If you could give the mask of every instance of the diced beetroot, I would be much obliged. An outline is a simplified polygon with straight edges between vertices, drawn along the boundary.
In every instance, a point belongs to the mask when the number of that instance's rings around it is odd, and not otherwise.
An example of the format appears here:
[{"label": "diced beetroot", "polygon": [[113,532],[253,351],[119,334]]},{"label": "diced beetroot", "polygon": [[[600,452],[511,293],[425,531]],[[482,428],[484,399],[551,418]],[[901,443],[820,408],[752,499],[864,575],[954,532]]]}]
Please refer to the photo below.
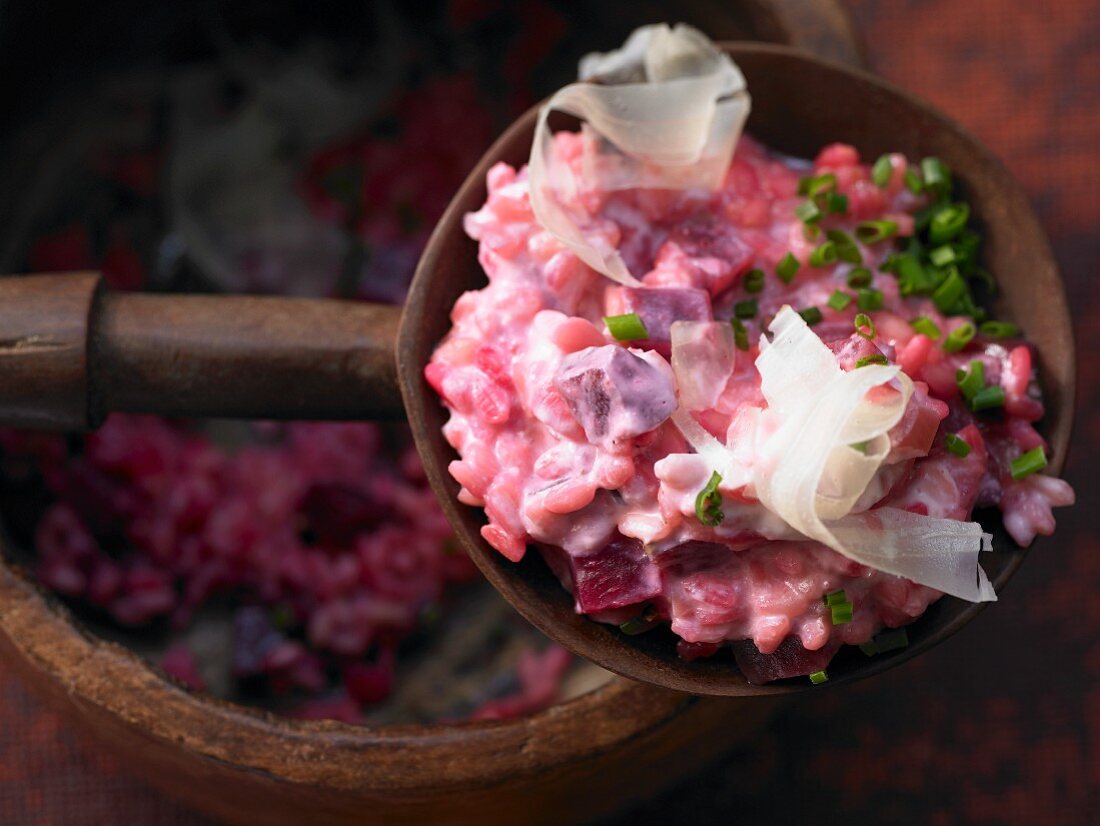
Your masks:
[{"label": "diced beetroot", "polygon": [[751,640],[736,641],[731,646],[739,669],[750,683],[760,685],[776,680],[806,675],[825,669],[833,658],[840,646],[839,641],[832,641],[821,649],[814,651],[806,650],[797,636],[787,636],[772,655],[761,654]]},{"label": "diced beetroot", "polygon": [[926,456],[931,448],[940,424],[948,413],[948,406],[945,402],[929,397],[926,384],[918,383],[901,419],[889,433],[891,444],[891,460],[895,461]]},{"label": "diced beetroot", "polygon": [[614,538],[600,551],[583,557],[571,556],[574,593],[579,609],[586,614],[637,604],[660,595],[661,589],[659,569],[645,553],[639,540],[620,536]]},{"label": "diced beetroot", "polygon": [[883,354],[880,348],[871,341],[857,334],[852,334],[845,339],[835,340],[826,342],[830,349],[836,354],[838,363],[842,370],[849,371],[855,369],[859,359]]},{"label": "diced beetroot", "polygon": [[651,345],[667,354],[667,345],[670,340],[670,329],[673,322],[681,320],[688,321],[712,321],[712,315],[710,297],[706,291],[693,288],[638,288],[624,287],[608,291],[608,313],[613,314],[636,313],[644,323],[649,337],[646,342],[639,342],[640,346]]},{"label": "diced beetroot", "polygon": [[677,226],[670,234],[667,240],[658,251],[655,263],[655,268],[681,268],[690,272],[692,282],[708,291],[710,295],[716,296],[728,289],[740,274],[747,270],[753,258],[753,249],[738,237],[731,225],[720,223],[711,213],[700,213]]},{"label": "diced beetroot", "polygon": [[691,662],[695,660],[712,656],[720,650],[721,645],[717,643],[699,642],[688,642],[685,640],[681,639],[677,641],[677,653],[680,658],[687,662]]},{"label": "diced beetroot", "polygon": [[662,569],[675,568],[678,576],[689,576],[694,573],[718,568],[730,558],[731,548],[737,544],[735,539],[726,544],[693,540],[682,543],[655,555],[655,560]]},{"label": "diced beetroot", "polygon": [[956,434],[971,447],[967,457],[958,457],[937,446],[932,456],[918,460],[915,470],[903,484],[889,494],[886,501],[891,506],[919,514],[948,519],[966,519],[979,494],[987,466],[987,455],[983,438],[977,427],[971,423]]},{"label": "diced beetroot", "polygon": [[617,345],[605,345],[601,347],[590,347],[564,357],[554,380],[556,386],[592,443],[614,443],[653,430],[670,416],[678,403],[670,372],[660,370],[644,359]]}]

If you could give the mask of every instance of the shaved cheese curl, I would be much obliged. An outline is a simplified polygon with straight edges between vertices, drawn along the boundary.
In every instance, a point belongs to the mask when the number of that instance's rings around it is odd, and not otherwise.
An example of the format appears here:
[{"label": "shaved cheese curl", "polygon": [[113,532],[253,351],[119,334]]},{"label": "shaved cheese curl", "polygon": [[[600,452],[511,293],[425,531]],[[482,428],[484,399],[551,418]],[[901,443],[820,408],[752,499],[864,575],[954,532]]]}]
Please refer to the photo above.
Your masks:
[{"label": "shaved cheese curl", "polygon": [[689,410],[703,410],[715,406],[735,366],[737,350],[732,326],[725,322],[674,321],[670,328],[671,354],[671,365],[676,381],[681,405]]},{"label": "shaved cheese curl", "polygon": [[[872,365],[846,372],[796,312],[785,306],[768,328],[776,335],[756,359],[768,408],[763,415],[771,418],[776,431],[758,446],[755,488],[761,502],[798,532],[824,544],[856,562],[976,602],[997,598],[978,562],[978,553],[992,546],[978,524],[939,519],[886,508],[855,514],[850,512],[889,452],[888,431],[901,419],[912,393],[912,381],[895,366]],[[884,388],[868,398],[870,390]]]},{"label": "shaved cheese curl", "polygon": [[591,226],[582,210],[566,205],[576,204],[581,185],[570,166],[554,156],[548,117],[556,109],[584,120],[593,151],[585,153],[582,176],[586,188],[596,187],[604,191],[639,188],[687,189],[692,188],[717,189],[721,184],[751,105],[743,76],[730,59],[697,30],[682,24],[672,28],[662,24],[644,27],[633,33],[621,50],[603,55],[589,55],[581,62],[581,77],[598,83],[575,83],[560,89],[540,111],[528,168],[531,206],[539,222],[589,266],[621,284],[636,286],[638,282],[610,242]]}]

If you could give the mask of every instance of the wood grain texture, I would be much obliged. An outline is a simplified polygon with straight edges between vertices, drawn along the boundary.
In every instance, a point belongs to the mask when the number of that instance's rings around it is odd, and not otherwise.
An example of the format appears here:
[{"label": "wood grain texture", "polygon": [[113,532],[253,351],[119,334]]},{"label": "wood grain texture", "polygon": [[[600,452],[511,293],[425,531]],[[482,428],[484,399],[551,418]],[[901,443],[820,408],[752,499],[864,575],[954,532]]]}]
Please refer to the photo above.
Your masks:
[{"label": "wood grain texture", "polygon": [[105,294],[93,329],[98,397],[104,410],[184,416],[284,419],[358,419],[399,418],[404,415],[395,372],[394,344],[401,308],[359,302],[273,297],[133,294]]},{"label": "wood grain texture", "polygon": [[99,279],[96,273],[75,273],[60,278],[48,275],[0,279],[0,420],[10,426],[57,430],[86,428],[89,422],[89,320],[98,294]]}]

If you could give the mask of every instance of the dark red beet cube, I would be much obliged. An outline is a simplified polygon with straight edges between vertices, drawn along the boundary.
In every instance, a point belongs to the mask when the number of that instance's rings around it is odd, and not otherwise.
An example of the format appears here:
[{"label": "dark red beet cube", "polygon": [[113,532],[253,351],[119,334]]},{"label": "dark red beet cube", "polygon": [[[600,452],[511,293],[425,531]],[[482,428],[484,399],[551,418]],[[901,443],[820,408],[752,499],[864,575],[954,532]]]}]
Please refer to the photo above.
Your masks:
[{"label": "dark red beet cube", "polygon": [[599,551],[584,557],[570,556],[575,597],[580,610],[585,613],[599,612],[641,603],[660,595],[661,586],[659,569],[644,552],[641,542],[636,539],[617,536]]},{"label": "dark red beet cube", "polygon": [[750,639],[736,642],[731,645],[738,668],[749,682],[758,685],[785,678],[803,676],[826,669],[839,648],[840,644],[831,642],[818,651],[807,651],[797,636],[788,636],[772,654],[762,654]]}]

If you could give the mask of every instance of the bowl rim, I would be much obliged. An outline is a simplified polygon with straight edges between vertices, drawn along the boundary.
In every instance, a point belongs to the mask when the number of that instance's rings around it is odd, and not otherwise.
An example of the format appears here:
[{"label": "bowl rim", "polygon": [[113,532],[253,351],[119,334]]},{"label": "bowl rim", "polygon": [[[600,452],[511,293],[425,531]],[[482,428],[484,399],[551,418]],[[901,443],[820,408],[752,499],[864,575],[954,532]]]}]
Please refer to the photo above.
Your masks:
[{"label": "bowl rim", "polygon": [[[548,766],[586,760],[659,728],[707,700],[616,677],[580,695],[536,713],[513,719],[371,726],[328,720],[299,720],[189,690],[133,650],[95,635],[19,567],[5,559],[0,564],[0,654],[47,699],[65,698],[87,716],[109,715],[115,722],[142,735],[209,760],[252,770],[289,782],[349,790],[377,789],[394,790],[469,788],[544,771]],[[570,750],[555,754],[546,744],[572,743]],[[445,777],[438,769],[441,759],[451,764]]]},{"label": "bowl rim", "polygon": [[[1063,322],[1059,342],[1063,355],[1058,371],[1061,391],[1056,408],[1044,417],[1052,454],[1047,473],[1059,474],[1064,466],[1075,413],[1076,351],[1063,278],[1045,233],[1025,191],[999,159],[977,137],[931,104],[870,72],[786,46],[745,41],[725,41],[717,44],[734,57],[762,55],[800,61],[809,69],[834,73],[868,86],[870,90],[934,121],[939,131],[947,134],[974,155],[975,165],[967,176],[987,178],[1023,223],[1016,228],[1048,266],[1040,276],[1046,280],[1045,304],[1048,314]],[[714,679],[705,680],[681,665],[677,667],[656,656],[615,657],[611,652],[619,643],[611,643],[614,631],[604,625],[605,632],[579,632],[559,642],[580,656],[622,676],[679,691],[695,691],[716,696],[774,696],[845,685],[895,667],[952,636],[984,610],[988,603],[970,603],[927,637],[911,643],[907,648],[869,660],[854,673],[842,673],[822,686],[784,682],[761,686],[723,681],[716,668]],[[422,376],[420,321],[431,301],[432,283],[426,272],[434,268],[447,236],[460,226],[467,203],[482,203],[486,197],[485,172],[520,135],[531,131],[542,101],[510,125],[475,166],[437,224],[419,264],[407,298],[397,343],[398,373],[409,422],[422,454],[431,442],[429,404],[440,404]],[[467,543],[467,550],[488,580],[511,601],[525,618],[549,636],[557,638],[554,620],[546,613],[509,596],[517,591],[507,561],[478,537],[481,547]],[[429,479],[452,524],[461,518],[460,510],[469,509],[456,502],[457,484],[433,462],[424,462]],[[1007,537],[998,525],[994,531],[1001,538],[1001,553],[1010,555],[991,580],[1000,591],[1017,571],[1029,549],[1002,544]],[[1039,363],[1040,374],[1049,382],[1052,366]]]}]

